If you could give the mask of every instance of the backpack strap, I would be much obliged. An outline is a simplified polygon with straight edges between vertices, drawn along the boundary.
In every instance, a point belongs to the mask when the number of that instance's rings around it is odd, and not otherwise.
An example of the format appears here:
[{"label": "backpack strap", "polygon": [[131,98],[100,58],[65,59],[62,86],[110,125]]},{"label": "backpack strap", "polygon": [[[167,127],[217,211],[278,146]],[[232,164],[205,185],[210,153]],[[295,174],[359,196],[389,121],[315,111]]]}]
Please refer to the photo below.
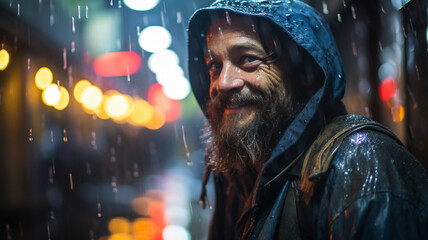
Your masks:
[{"label": "backpack strap", "polygon": [[381,124],[362,116],[354,115],[348,114],[350,115],[345,115],[334,118],[321,132],[305,154],[305,156],[301,173],[301,180],[298,188],[302,195],[302,200],[307,201],[315,194],[316,186],[328,171],[332,160],[344,139],[354,133],[363,130],[374,130],[390,136],[401,144],[400,140],[389,130]]}]

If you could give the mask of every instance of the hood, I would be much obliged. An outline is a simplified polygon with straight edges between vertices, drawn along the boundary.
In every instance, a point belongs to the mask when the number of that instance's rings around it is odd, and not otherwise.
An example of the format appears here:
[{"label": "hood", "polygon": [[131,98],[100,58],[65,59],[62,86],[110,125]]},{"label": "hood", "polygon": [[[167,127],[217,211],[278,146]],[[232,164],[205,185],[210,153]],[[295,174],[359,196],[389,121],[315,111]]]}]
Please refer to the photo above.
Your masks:
[{"label": "hood", "polygon": [[263,18],[274,24],[287,34],[289,38],[308,53],[322,70],[325,77],[319,79],[321,86],[309,100],[303,109],[289,126],[272,154],[271,159],[282,153],[300,139],[317,112],[323,109],[332,109],[339,105],[343,107],[341,100],[344,94],[345,86],[345,78],[339,54],[335,42],[328,25],[321,15],[311,7],[301,1],[289,0],[217,0],[209,7],[200,9],[194,13],[189,22],[188,56],[189,78],[193,92],[203,112],[205,113],[206,103],[209,98],[209,90],[210,80],[208,70],[205,64],[204,59],[205,32],[210,23],[210,19],[220,11],[226,11],[238,14]]}]

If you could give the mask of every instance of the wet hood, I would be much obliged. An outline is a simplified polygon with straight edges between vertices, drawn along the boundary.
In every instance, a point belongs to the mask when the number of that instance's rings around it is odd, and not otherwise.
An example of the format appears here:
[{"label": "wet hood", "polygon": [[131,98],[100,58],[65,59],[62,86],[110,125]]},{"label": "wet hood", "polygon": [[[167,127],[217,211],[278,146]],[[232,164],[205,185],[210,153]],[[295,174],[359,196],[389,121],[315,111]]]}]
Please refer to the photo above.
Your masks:
[{"label": "wet hood", "polygon": [[305,107],[289,126],[272,154],[271,158],[276,157],[299,140],[310,122],[321,108],[325,109],[341,104],[341,100],[344,94],[345,84],[345,79],[341,62],[334,39],[328,25],[320,14],[311,7],[301,1],[285,0],[217,0],[209,7],[200,9],[194,13],[189,22],[188,56],[189,78],[193,92],[203,112],[205,112],[206,103],[209,98],[209,88],[210,80],[208,70],[204,61],[205,32],[210,22],[211,16],[215,16],[218,11],[227,11],[248,16],[253,16],[267,19],[284,31],[296,44],[305,50],[315,61],[323,71],[325,79],[319,79],[322,83],[320,88],[309,100]]}]

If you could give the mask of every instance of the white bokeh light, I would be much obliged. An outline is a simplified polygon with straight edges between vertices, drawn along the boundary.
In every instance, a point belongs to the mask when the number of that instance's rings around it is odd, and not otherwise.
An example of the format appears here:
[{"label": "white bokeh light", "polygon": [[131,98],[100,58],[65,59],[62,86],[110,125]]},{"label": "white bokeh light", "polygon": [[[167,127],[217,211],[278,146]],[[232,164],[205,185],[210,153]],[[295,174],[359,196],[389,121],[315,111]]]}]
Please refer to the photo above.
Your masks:
[{"label": "white bokeh light", "polygon": [[170,206],[166,208],[165,213],[165,217],[168,222],[169,223],[180,226],[185,227],[189,225],[191,218],[189,211],[185,207],[181,206]]},{"label": "white bokeh light", "polygon": [[190,93],[191,89],[189,81],[184,77],[182,76],[176,76],[175,78],[168,82],[169,83],[165,85],[164,84],[162,88],[163,92],[168,98],[176,100],[181,100],[187,97]]},{"label": "white bokeh light", "polygon": [[161,69],[156,75],[156,79],[158,83],[162,85],[166,85],[177,77],[184,76],[184,72],[182,68],[180,66],[176,65],[170,65],[172,66],[168,66],[168,68]]},{"label": "white bokeh light", "polygon": [[150,26],[146,28],[140,33],[140,35],[138,41],[141,48],[148,52],[152,52],[152,53],[167,49],[171,44],[172,40],[171,35],[168,30],[163,27],[159,26]]},{"label": "white bokeh light", "polygon": [[137,11],[146,11],[150,10],[156,6],[159,2],[159,0],[124,0],[124,4],[130,8]]},{"label": "white bokeh light", "polygon": [[191,238],[190,234],[187,229],[184,228],[180,226],[173,225],[169,225],[163,229],[162,235],[164,240],[191,240]]},{"label": "white bokeh light", "polygon": [[160,51],[153,54],[149,57],[148,62],[148,66],[150,70],[156,74],[160,73],[172,66],[180,64],[179,63],[179,58],[177,54],[173,51],[168,49],[166,50]]},{"label": "white bokeh light", "polygon": [[42,97],[46,105],[51,106],[52,106],[58,103],[61,95],[60,92],[58,85],[54,84],[50,84],[44,91],[43,90]]}]

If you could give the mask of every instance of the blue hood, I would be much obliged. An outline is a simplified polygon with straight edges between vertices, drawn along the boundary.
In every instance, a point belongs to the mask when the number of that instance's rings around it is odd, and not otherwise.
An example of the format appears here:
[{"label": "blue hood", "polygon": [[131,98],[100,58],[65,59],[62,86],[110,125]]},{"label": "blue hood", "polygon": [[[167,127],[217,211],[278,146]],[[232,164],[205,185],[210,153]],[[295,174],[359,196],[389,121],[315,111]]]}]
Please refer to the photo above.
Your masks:
[{"label": "blue hood", "polygon": [[201,108],[205,113],[206,103],[209,98],[209,88],[210,80],[208,70],[204,61],[205,32],[212,17],[220,11],[226,11],[244,15],[263,18],[278,26],[283,31],[299,46],[306,51],[315,61],[323,71],[325,77],[319,79],[321,87],[309,100],[304,108],[289,126],[272,154],[271,160],[297,143],[318,111],[330,111],[338,106],[344,106],[341,102],[345,88],[345,78],[339,54],[335,42],[328,25],[321,15],[311,7],[302,2],[293,0],[217,0],[209,7],[198,10],[190,19],[189,26],[188,54],[189,58],[189,78],[193,92]]}]

